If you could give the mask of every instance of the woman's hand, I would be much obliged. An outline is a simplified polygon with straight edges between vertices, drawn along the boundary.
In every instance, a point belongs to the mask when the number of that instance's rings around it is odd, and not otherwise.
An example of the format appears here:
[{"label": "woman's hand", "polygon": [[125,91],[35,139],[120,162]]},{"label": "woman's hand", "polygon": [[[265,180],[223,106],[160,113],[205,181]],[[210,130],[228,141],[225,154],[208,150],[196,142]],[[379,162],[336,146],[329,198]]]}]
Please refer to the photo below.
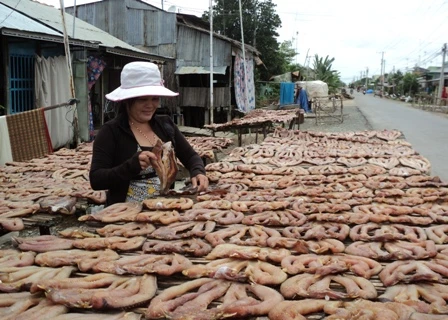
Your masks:
[{"label": "woman's hand", "polygon": [[157,160],[157,158],[155,154],[149,151],[142,151],[139,155],[139,162],[142,170],[146,169],[147,168],[151,165],[150,161],[151,159],[156,160]]},{"label": "woman's hand", "polygon": [[202,174],[199,174],[194,177],[191,178],[192,187],[197,187],[197,191],[199,192],[204,191],[208,188],[209,184],[209,180],[208,180],[207,176],[206,176]]}]

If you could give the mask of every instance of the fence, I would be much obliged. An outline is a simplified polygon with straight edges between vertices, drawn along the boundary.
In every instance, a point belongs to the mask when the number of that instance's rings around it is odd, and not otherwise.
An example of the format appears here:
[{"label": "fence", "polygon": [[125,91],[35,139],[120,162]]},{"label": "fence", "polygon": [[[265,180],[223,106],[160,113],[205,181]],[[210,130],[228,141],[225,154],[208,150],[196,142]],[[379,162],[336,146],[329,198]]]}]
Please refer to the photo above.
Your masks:
[{"label": "fence", "polygon": [[441,98],[435,97],[428,95],[425,94],[421,95],[416,95],[416,96],[412,103],[412,106],[417,108],[419,109],[438,112],[448,113],[448,99],[446,98]]}]

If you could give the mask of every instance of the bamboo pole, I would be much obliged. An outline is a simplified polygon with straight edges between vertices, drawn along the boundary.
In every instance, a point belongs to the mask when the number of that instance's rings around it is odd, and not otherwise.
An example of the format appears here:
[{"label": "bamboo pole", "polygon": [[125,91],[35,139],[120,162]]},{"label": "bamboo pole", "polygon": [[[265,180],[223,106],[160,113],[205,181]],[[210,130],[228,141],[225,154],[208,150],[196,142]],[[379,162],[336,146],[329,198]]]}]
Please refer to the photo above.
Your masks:
[{"label": "bamboo pole", "polygon": [[[64,0],[60,0],[61,20],[62,20],[63,32],[64,46],[67,64],[69,72],[69,76],[70,86],[71,97],[73,98],[75,97],[75,93],[73,73],[72,66],[70,48],[65,19],[65,11]],[[75,146],[77,146],[79,137],[78,126],[78,119],[77,110],[75,105],[73,116],[73,142]]]},{"label": "bamboo pole", "polygon": [[213,124],[214,122],[214,92],[213,83],[214,79],[213,74],[213,64],[214,66],[213,59],[213,7],[213,2],[214,1],[210,0],[209,4],[210,26],[210,123]]},{"label": "bamboo pole", "polygon": [[241,31],[242,45],[243,65],[243,69],[245,88],[244,93],[245,91],[245,100],[246,106],[247,108],[249,104],[248,93],[248,84],[247,79],[246,60],[245,51],[244,32],[243,24],[242,11],[242,7],[241,0],[239,0],[240,22]]}]

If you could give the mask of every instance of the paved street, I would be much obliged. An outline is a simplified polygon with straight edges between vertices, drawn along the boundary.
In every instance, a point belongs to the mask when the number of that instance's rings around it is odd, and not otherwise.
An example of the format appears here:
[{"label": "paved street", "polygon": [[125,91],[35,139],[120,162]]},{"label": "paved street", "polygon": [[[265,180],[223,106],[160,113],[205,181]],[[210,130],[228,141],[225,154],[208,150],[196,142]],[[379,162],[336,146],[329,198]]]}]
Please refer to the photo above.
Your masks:
[{"label": "paved street", "polygon": [[432,165],[432,169],[431,174],[441,177],[444,181],[448,181],[448,117],[442,114],[420,110],[412,107],[408,104],[387,99],[376,97],[370,94],[364,96],[362,93],[355,93],[355,104],[367,120],[372,129],[378,130],[385,129],[395,129],[400,130],[404,134],[407,141],[411,143],[416,151],[428,158]]}]

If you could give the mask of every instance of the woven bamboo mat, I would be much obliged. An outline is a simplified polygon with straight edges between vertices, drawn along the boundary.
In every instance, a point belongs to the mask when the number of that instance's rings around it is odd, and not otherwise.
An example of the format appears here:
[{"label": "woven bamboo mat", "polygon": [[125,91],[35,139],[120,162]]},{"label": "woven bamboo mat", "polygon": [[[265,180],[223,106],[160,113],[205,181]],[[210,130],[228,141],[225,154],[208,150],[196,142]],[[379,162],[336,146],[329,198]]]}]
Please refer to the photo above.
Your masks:
[{"label": "woven bamboo mat", "polygon": [[6,116],[13,160],[14,161],[25,161],[45,156],[52,152],[52,147],[43,109],[36,109],[33,110]]}]

